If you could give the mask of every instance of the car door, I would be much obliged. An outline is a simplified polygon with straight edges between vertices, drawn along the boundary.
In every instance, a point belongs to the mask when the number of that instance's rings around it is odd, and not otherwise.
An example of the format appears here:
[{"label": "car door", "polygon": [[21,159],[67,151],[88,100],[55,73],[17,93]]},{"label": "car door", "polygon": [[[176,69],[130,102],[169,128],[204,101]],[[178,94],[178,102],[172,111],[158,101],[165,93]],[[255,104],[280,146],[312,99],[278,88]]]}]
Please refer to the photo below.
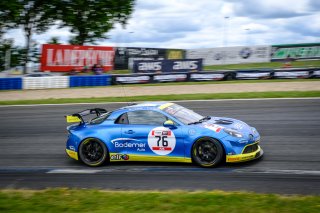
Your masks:
[{"label": "car door", "polygon": [[176,128],[172,129],[167,128],[162,125],[168,118],[163,114],[157,111],[149,110],[136,110],[127,112],[125,116],[127,120],[127,124],[122,125],[122,137],[127,139],[124,146],[127,154],[132,156],[136,155],[147,156],[154,156],[183,157],[185,156],[184,149],[184,140],[181,129],[177,126]]}]

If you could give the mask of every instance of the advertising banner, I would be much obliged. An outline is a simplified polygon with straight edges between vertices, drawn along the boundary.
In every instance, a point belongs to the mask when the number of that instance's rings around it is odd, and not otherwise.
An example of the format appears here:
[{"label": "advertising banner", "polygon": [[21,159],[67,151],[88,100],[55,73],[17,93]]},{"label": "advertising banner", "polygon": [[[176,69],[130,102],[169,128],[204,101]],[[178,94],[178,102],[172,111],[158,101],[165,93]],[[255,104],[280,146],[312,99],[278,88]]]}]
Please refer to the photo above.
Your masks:
[{"label": "advertising banner", "polygon": [[320,43],[317,43],[313,44],[305,44],[285,45],[273,45],[272,48],[272,53],[271,60],[274,61],[280,61],[288,59],[298,60],[309,59],[320,59]]},{"label": "advertising banner", "polygon": [[186,55],[186,59],[203,58],[203,65],[213,65],[230,64],[251,63],[268,62],[270,61],[271,47],[269,46],[240,46],[238,47],[223,47],[219,48],[199,49],[191,49],[187,50]]},{"label": "advertising banner", "polygon": [[188,80],[188,74],[186,73],[177,73],[173,74],[174,73],[170,74],[155,74],[153,77],[153,81],[154,83],[171,82],[183,82]]},{"label": "advertising banner", "polygon": [[130,74],[132,75],[112,75],[112,84],[116,85],[119,84],[138,84],[151,83],[152,81],[152,74],[135,75]]},{"label": "advertising banner", "polygon": [[213,72],[203,72],[199,73],[190,73],[190,78],[189,76],[190,81],[212,81],[223,80],[225,77],[225,73]]},{"label": "advertising banner", "polygon": [[312,77],[316,78],[320,78],[320,70],[314,70],[312,73]]},{"label": "advertising banner", "polygon": [[153,48],[146,48],[126,47],[118,47],[116,48],[115,57],[115,68],[116,70],[123,69],[132,69],[133,65],[134,60],[161,60],[165,59],[166,54],[166,50],[165,49]]},{"label": "advertising banner", "polygon": [[108,71],[113,69],[114,53],[114,47],[90,46],[64,45],[47,44],[42,45],[41,68],[42,71],[63,72],[71,71],[73,69],[79,69],[85,67],[90,68],[96,64],[101,65],[104,71]]},{"label": "advertising banner", "polygon": [[157,73],[180,72],[201,71],[202,71],[202,59],[178,59],[174,60],[163,60],[143,61],[136,61],[134,62],[133,71],[135,73]]},{"label": "advertising banner", "polygon": [[272,70],[268,71],[262,71],[256,70],[258,71],[237,71],[236,74],[236,79],[249,79],[247,80],[252,79],[268,79],[272,77]]},{"label": "advertising banner", "polygon": [[152,48],[148,48],[128,47],[117,47],[115,53],[115,68],[116,70],[123,69],[132,69],[134,61],[138,60],[142,61],[143,60],[148,61],[153,60],[174,59],[184,59],[185,57],[185,50],[177,49],[172,49]]},{"label": "advertising banner", "polygon": [[309,78],[309,71],[275,71],[274,74],[274,78],[288,79],[299,78]]}]

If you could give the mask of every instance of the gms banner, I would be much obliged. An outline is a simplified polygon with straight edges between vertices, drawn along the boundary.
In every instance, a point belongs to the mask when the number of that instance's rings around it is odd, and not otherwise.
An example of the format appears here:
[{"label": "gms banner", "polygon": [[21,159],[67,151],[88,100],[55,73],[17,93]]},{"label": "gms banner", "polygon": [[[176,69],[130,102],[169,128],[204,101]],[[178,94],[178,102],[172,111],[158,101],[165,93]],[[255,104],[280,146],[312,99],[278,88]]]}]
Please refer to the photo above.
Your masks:
[{"label": "gms banner", "polygon": [[185,72],[198,71],[202,71],[203,68],[202,63],[202,59],[181,59],[171,60],[167,59],[169,60],[162,60],[142,61],[134,61],[133,72],[136,73],[160,73]]},{"label": "gms banner", "polygon": [[82,68],[86,66],[90,68],[95,64],[99,64],[103,67],[104,71],[108,71],[113,69],[114,53],[114,47],[92,46],[85,46],[67,45],[45,44],[42,47],[41,66],[41,70],[43,71],[47,70],[55,72],[64,72],[69,71],[76,68]]},{"label": "gms banner", "polygon": [[187,54],[186,58],[189,59],[199,58],[203,58],[203,64],[206,65],[232,64],[246,63],[269,62],[270,58],[271,46],[240,46],[238,47],[223,47],[219,48],[197,49],[193,49],[187,50]]}]

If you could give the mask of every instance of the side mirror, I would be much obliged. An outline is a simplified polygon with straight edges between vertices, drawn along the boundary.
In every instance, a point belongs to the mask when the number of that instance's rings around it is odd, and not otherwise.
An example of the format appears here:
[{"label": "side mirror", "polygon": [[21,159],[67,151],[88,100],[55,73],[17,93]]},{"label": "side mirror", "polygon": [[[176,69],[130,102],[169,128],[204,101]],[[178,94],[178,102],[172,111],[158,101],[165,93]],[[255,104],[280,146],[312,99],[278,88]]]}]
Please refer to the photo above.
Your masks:
[{"label": "side mirror", "polygon": [[176,127],[173,121],[172,120],[168,120],[164,122],[163,125],[165,127],[171,129],[175,129]]}]

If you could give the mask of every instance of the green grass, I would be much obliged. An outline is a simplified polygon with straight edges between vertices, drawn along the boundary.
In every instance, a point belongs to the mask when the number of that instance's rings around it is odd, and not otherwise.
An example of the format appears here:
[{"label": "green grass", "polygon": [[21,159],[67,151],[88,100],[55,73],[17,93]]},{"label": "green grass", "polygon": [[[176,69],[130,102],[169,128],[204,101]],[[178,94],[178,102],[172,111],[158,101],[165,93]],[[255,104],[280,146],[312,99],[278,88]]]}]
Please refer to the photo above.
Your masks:
[{"label": "green grass", "polygon": [[[256,63],[240,64],[236,64],[216,65],[204,66],[204,70],[206,71],[211,70],[231,70],[248,69],[267,68],[265,69],[271,68],[269,69],[281,68],[284,66],[284,62],[267,62],[263,63]],[[298,67],[296,68],[303,67],[320,67],[320,60],[309,60],[307,61],[294,61],[291,63],[293,68],[294,67]],[[107,73],[110,74],[128,74],[132,72],[129,70],[114,70]]]},{"label": "green grass", "polygon": [[132,212],[136,213],[143,212],[167,212],[180,213],[195,212],[199,213],[204,212],[225,212],[229,213],[234,212],[284,212],[297,213],[301,212],[316,213],[320,212],[320,196],[283,196],[271,194],[263,194],[239,192],[203,191],[194,192],[180,191],[167,191],[163,192],[149,191],[131,191],[127,192],[105,191],[81,189],[48,189],[50,190],[34,191],[23,190],[17,191],[0,191],[0,211],[8,213],[13,212],[25,212],[27,213],[44,212],[48,213],[53,212],[88,212],[92,213],[97,212],[106,212],[125,213]]},{"label": "green grass", "polygon": [[90,98],[81,98],[59,99],[52,99],[30,100],[4,101],[0,101],[0,105],[12,105],[35,104],[51,104],[74,103],[84,103],[119,102],[123,102],[146,101],[164,101],[187,100],[201,100],[224,99],[233,99],[244,98],[248,99],[257,98],[286,98],[309,97],[320,97],[320,91],[279,91],[277,92],[248,92],[234,93],[200,94],[190,94],[168,95],[144,96],[118,97],[112,97]]}]

